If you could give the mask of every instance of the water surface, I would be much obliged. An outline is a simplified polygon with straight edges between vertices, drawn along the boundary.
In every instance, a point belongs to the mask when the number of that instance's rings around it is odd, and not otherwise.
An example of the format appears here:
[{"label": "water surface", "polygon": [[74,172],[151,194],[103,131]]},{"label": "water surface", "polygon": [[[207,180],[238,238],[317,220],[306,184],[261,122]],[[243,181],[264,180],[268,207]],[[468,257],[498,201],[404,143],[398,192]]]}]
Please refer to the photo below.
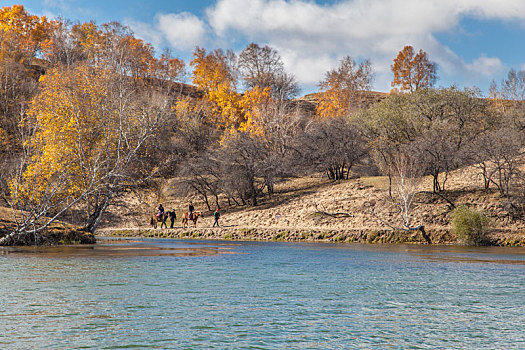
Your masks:
[{"label": "water surface", "polygon": [[107,240],[95,246],[39,248],[0,248],[0,348],[5,349],[121,349],[125,348],[192,349],[460,349],[525,349],[525,248],[473,248],[418,246],[375,246],[352,244],[323,244],[162,240]]}]

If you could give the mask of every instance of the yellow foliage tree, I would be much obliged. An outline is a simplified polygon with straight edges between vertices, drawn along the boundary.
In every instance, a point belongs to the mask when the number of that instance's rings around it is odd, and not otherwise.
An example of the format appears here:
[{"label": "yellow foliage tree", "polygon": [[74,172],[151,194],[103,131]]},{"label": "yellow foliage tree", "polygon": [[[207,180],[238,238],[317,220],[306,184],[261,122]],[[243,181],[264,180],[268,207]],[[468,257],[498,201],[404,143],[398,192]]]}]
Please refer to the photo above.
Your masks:
[{"label": "yellow foliage tree", "polygon": [[34,57],[40,48],[41,43],[46,39],[47,32],[47,28],[49,24],[45,16],[40,17],[28,14],[23,5],[12,5],[14,6],[0,8],[0,40],[1,42],[0,59],[4,59],[7,56],[11,57],[18,61],[29,60]]},{"label": "yellow foliage tree", "polygon": [[82,201],[87,212],[86,229],[93,232],[100,222],[101,216],[115,196],[156,171],[158,164],[141,163],[140,160],[149,158],[149,140],[153,139],[171,112],[168,96],[161,93],[158,88],[143,88],[129,79],[129,84],[121,84],[117,72],[90,66],[86,64],[80,64],[68,69],[55,67],[42,77],[40,92],[33,100],[24,123],[27,130],[32,126],[35,131],[26,145],[32,155],[22,176],[12,178],[11,191],[14,204],[20,207],[30,208],[35,217],[49,211],[53,211],[53,220],[77,203]]},{"label": "yellow foliage tree", "polygon": [[[35,152],[31,162],[23,176],[23,183],[17,184],[22,198],[36,202],[49,195],[50,190],[54,191],[53,201],[60,201],[68,197],[78,197],[79,193],[89,191],[91,186],[98,181],[103,174],[98,172],[97,162],[100,156],[100,146],[105,145],[104,138],[112,138],[116,136],[106,133],[115,129],[106,124],[112,120],[107,114],[116,116],[116,111],[101,110],[106,108],[107,89],[105,83],[108,72],[94,69],[87,66],[80,66],[74,70],[70,71],[55,69],[40,79],[41,92],[33,101],[25,123],[35,123],[37,129],[29,145]],[[51,190],[50,183],[56,184]],[[101,114],[106,117],[101,120]]]},{"label": "yellow foliage tree", "polygon": [[265,116],[265,107],[268,107],[272,103],[271,92],[271,88],[261,88],[256,85],[253,89],[246,91],[241,100],[240,103],[244,117],[244,121],[239,126],[239,131],[247,132],[253,135],[263,136],[268,130],[265,129],[263,120]]},{"label": "yellow foliage tree", "polygon": [[89,59],[96,64],[102,55],[104,47],[104,38],[102,32],[95,23],[92,21],[74,25],[72,28],[72,34],[80,44]]},{"label": "yellow foliage tree", "polygon": [[341,60],[338,68],[330,70],[326,73],[325,78],[319,85],[321,92],[316,112],[320,116],[324,118],[339,117],[349,114],[352,110],[360,107],[364,91],[370,90],[372,78],[372,69],[370,61],[366,60],[358,65],[350,56],[346,56]]},{"label": "yellow foliage tree", "polygon": [[207,54],[205,49],[197,47],[193,54],[193,58],[190,64],[193,68],[192,83],[204,91],[207,99],[213,103],[217,126],[222,128],[237,127],[243,121],[242,108],[240,105],[241,96],[236,90],[236,73],[232,63],[234,56],[231,52],[225,53],[219,49]]}]

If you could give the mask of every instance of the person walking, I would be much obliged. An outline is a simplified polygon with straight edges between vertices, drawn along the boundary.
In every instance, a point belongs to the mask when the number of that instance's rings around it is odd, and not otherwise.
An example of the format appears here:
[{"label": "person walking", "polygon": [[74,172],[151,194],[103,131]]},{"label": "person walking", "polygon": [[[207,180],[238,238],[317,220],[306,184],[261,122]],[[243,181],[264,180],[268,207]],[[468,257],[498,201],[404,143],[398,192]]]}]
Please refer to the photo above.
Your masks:
[{"label": "person walking", "polygon": [[192,220],[193,220],[193,213],[195,210],[195,209],[192,203],[190,201],[189,208],[189,219]]},{"label": "person walking", "polygon": [[160,204],[158,208],[158,212],[157,216],[160,218],[164,213],[164,208],[162,204]]},{"label": "person walking", "polygon": [[175,209],[172,209],[172,211],[168,212],[168,217],[169,215],[170,221],[171,223],[170,228],[174,228],[174,223],[176,219],[176,213]]},{"label": "person walking", "polygon": [[219,227],[220,227],[219,223],[220,213],[218,208],[217,208],[213,215],[215,220],[213,226],[214,228],[215,226],[216,224],[218,228]]}]

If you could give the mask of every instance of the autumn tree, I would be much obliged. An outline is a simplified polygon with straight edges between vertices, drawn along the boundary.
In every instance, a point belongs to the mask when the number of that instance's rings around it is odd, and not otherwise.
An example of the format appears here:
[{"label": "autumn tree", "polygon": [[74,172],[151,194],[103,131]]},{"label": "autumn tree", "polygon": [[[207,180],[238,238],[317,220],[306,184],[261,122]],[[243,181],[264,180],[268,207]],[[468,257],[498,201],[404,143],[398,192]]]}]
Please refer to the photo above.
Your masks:
[{"label": "autumn tree", "polygon": [[174,120],[171,129],[174,135],[172,142],[173,146],[184,156],[190,156],[204,152],[210,147],[218,142],[220,137],[220,131],[212,124],[209,121],[213,119],[213,111],[214,107],[208,100],[204,99],[188,97],[182,97],[177,100],[175,107],[176,120]]},{"label": "autumn tree", "polygon": [[400,91],[411,93],[421,88],[432,87],[437,78],[436,72],[437,70],[437,65],[428,58],[428,54],[421,49],[416,55],[412,46],[405,46],[398,54],[390,68],[395,76],[391,84],[392,87],[399,86]]},{"label": "autumn tree", "polygon": [[78,31],[73,31],[73,24],[69,21],[62,19],[58,19],[50,22],[48,30],[48,39],[42,44],[42,53],[48,64],[54,67],[62,65],[69,67],[88,58],[86,53],[77,35]]},{"label": "autumn tree", "polygon": [[[124,190],[132,189],[160,171],[170,157],[154,157],[159,150],[155,145],[161,128],[175,111],[175,101],[178,96],[173,93],[173,83],[181,73],[182,62],[164,55],[159,59],[155,58],[150,45],[134,38],[128,30],[116,23],[106,25],[101,29],[88,25],[90,32],[97,34],[93,50],[97,55],[73,65],[58,65],[41,78],[39,94],[33,99],[28,112],[19,126],[20,130],[26,130],[27,155],[10,181],[11,192],[8,200],[11,206],[25,214],[16,231],[3,239],[1,243],[31,234],[40,236],[49,224],[71,209],[83,209],[86,214],[83,220],[86,230],[92,232],[96,230],[105,211]],[[88,40],[81,39],[82,51],[89,52]]]},{"label": "autumn tree", "polygon": [[0,10],[0,32],[2,43],[1,49],[2,53],[2,58],[8,55],[15,60],[30,64],[33,58],[35,58],[41,47],[42,42],[46,39],[48,22],[45,16],[39,17],[28,13],[25,9],[23,5],[14,5],[10,7],[2,7]]},{"label": "autumn tree", "polygon": [[190,64],[193,68],[192,81],[195,85],[204,91],[206,99],[212,103],[215,120],[211,121],[220,128],[237,127],[243,120],[241,109],[239,102],[241,97],[237,90],[237,82],[236,55],[230,51],[224,52],[220,49],[207,53],[205,49],[197,47],[193,54],[193,58]]},{"label": "autumn tree", "polygon": [[319,84],[321,93],[316,113],[322,117],[339,117],[347,115],[351,112],[361,107],[365,92],[370,90],[373,76],[372,67],[370,61],[366,60],[358,64],[348,55],[341,60],[338,68],[330,70],[325,74],[325,78]]},{"label": "autumn tree", "polygon": [[292,98],[298,94],[299,90],[298,84],[293,76],[285,72],[284,65],[280,56],[276,50],[266,45],[262,47],[255,43],[251,43],[240,53],[238,61],[240,71],[245,85],[247,89],[252,89],[257,86],[263,90],[268,88],[272,97],[277,99],[284,100]]},{"label": "autumn tree", "polygon": [[38,79],[43,70],[42,66],[37,58],[40,52],[42,44],[46,39],[48,20],[44,17],[40,17],[29,14],[21,4],[7,7],[1,7],[0,12],[0,145],[0,162],[1,166],[0,177],[0,191],[6,193],[7,189],[6,185],[11,171],[15,171],[18,158],[23,156],[24,133],[19,131],[18,126],[25,113],[28,103],[36,92]]},{"label": "autumn tree", "polygon": [[[34,123],[37,129],[30,141],[32,157],[21,176],[12,180],[12,206],[31,214],[13,235],[28,235],[28,229],[40,233],[52,222],[74,206],[82,204],[87,214],[85,221],[86,230],[94,232],[100,222],[102,215],[115,198],[124,190],[134,186],[142,179],[150,175],[157,165],[150,165],[146,162],[136,163],[143,157],[148,158],[148,141],[153,138],[170,109],[165,97],[155,92],[128,89],[124,95],[119,91],[118,80],[114,72],[85,66],[77,66],[71,71],[56,69],[47,74],[43,80],[40,94],[34,98],[26,123]],[[34,230],[33,225],[49,213],[52,216]]]},{"label": "autumn tree", "polygon": [[10,134],[14,134],[19,115],[23,113],[26,103],[32,96],[39,74],[38,69],[32,65],[41,47],[42,43],[46,38],[46,28],[48,24],[47,18],[29,15],[22,5],[14,5],[10,7],[1,7],[0,13],[0,127]]}]

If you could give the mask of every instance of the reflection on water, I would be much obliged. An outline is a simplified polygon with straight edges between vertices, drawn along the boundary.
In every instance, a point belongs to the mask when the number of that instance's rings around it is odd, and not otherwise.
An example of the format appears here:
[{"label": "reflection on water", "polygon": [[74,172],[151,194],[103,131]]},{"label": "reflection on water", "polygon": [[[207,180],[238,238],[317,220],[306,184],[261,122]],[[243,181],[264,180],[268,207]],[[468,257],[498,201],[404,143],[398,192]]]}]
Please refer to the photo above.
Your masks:
[{"label": "reflection on water", "polygon": [[107,240],[103,239],[100,243],[92,245],[45,246],[15,247],[0,247],[0,255],[6,255],[10,254],[24,256],[33,256],[43,258],[70,258],[79,257],[102,258],[159,256],[202,256],[231,253],[229,247],[209,246],[191,246],[191,244],[185,244],[182,246],[168,246],[160,245],[153,240]]},{"label": "reflection on water", "polygon": [[281,243],[277,242],[227,242],[148,239],[144,240],[102,240],[93,246],[0,248],[0,349],[71,348],[102,349],[139,348],[182,349],[239,348],[292,349],[525,349],[525,248],[477,248],[425,246]]}]

